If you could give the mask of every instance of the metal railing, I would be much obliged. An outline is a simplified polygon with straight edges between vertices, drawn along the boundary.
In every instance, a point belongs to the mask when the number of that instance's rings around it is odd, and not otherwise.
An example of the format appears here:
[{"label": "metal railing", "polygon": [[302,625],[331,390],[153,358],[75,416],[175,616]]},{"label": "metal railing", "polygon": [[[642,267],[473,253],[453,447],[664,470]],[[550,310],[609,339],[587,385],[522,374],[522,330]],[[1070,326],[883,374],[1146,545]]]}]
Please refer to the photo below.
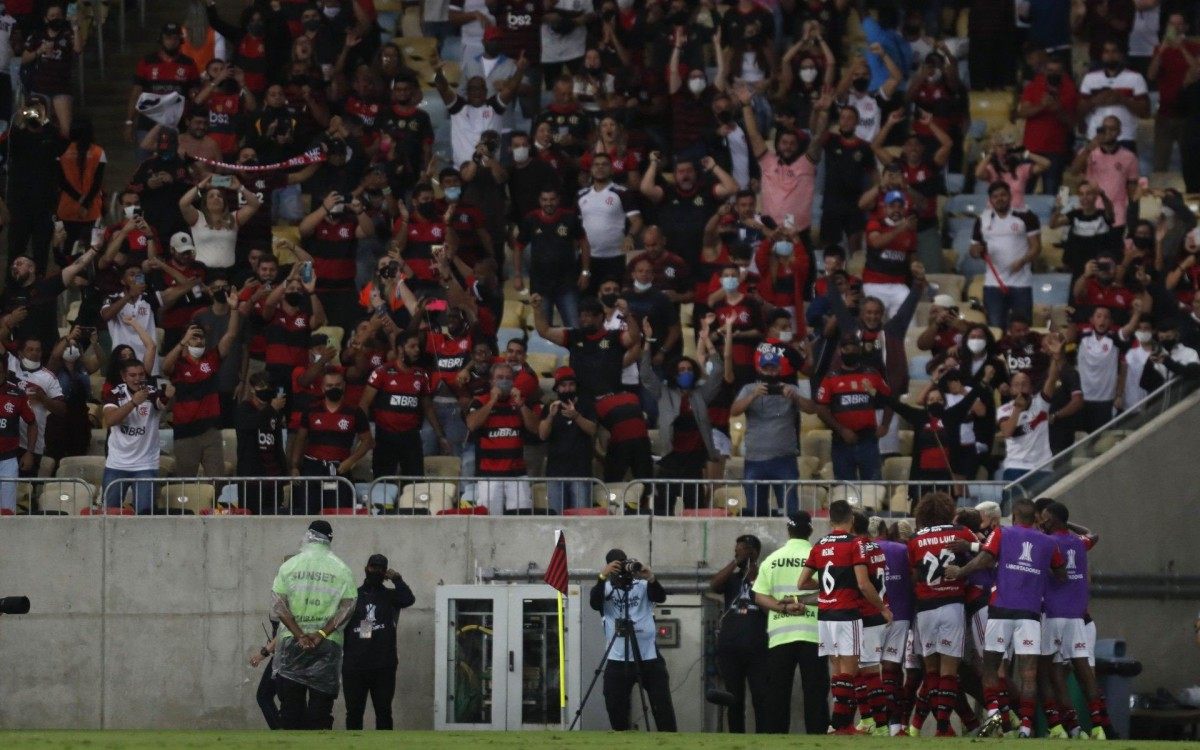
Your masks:
[{"label": "metal railing", "polygon": [[1200,387],[1200,382],[1182,378],[1173,378],[1149,394],[1141,401],[1117,415],[1099,429],[1086,435],[1064,450],[1005,486],[1007,496],[1014,497],[1019,495],[1032,496],[1046,489],[1071,472],[1103,454],[1134,432],[1181,402]]},{"label": "metal railing", "polygon": [[356,507],[355,485],[345,476],[316,476],[312,477],[129,477],[110,481],[96,498],[97,512],[125,515],[279,515],[366,514],[366,510]]},{"label": "metal railing", "polygon": [[28,478],[6,477],[0,479],[0,513],[19,515],[76,515],[93,506],[97,495],[96,488],[80,478]]}]

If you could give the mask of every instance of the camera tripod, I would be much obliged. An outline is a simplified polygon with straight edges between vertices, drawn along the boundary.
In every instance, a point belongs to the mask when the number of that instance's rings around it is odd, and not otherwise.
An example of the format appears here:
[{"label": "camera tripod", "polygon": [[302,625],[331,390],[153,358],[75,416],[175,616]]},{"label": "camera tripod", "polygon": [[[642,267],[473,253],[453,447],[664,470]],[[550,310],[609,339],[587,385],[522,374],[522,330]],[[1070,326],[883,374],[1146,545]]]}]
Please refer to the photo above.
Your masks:
[{"label": "camera tripod", "polygon": [[[622,639],[625,657],[624,666],[626,674],[631,667],[635,670],[644,730],[650,732],[647,698],[644,682],[643,663],[633,623],[629,616],[629,588],[618,588],[614,586],[612,595],[617,598],[621,608],[621,617],[616,620],[616,627],[596,668],[592,679],[576,711],[568,731],[574,730],[601,675],[608,663],[608,656],[619,638]],[[627,658],[632,654],[633,660]]]}]

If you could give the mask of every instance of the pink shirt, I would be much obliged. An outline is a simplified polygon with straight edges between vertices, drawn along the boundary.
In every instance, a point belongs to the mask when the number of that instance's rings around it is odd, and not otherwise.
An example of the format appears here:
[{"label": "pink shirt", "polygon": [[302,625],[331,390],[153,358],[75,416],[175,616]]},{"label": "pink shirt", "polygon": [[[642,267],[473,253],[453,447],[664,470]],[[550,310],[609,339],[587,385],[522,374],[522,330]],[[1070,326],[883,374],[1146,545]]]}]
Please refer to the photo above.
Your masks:
[{"label": "pink shirt", "polygon": [[1114,216],[1114,227],[1125,226],[1128,203],[1128,182],[1137,180],[1140,176],[1138,159],[1135,154],[1126,148],[1120,147],[1114,153],[1109,154],[1098,148],[1093,150],[1089,156],[1087,165],[1086,178],[1105,192],[1113,204]]},{"label": "pink shirt", "polygon": [[1010,189],[1012,210],[1022,211],[1026,209],[1025,200],[1025,190],[1032,171],[1032,164],[1028,162],[1020,163],[1015,172],[1004,171],[1003,175],[998,174],[994,166],[990,162],[986,166],[989,183],[1000,180],[1006,183]]},{"label": "pink shirt", "polygon": [[783,164],[774,153],[767,152],[759,159],[761,170],[761,181],[762,211],[780,225],[784,224],[788,215],[792,216],[796,230],[803,230],[810,227],[817,166],[804,154],[790,164]]}]

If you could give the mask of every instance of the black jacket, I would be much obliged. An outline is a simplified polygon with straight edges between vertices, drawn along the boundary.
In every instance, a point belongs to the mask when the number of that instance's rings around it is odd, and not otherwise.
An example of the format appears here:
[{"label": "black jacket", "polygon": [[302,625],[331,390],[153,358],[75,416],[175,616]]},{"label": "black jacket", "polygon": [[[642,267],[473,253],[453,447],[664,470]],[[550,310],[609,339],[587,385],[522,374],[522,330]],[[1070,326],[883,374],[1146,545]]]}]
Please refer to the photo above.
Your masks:
[{"label": "black jacket", "polygon": [[[415,598],[410,587],[398,576],[393,582],[394,588],[373,585],[366,581],[358,589],[358,597],[355,610],[344,631],[343,671],[365,671],[383,668],[395,668],[397,664],[397,623],[400,611],[415,604]],[[368,614],[373,615],[374,625],[368,638],[362,638],[361,633],[362,622],[369,619]]]},{"label": "black jacket", "polygon": [[[605,594],[605,585],[606,581],[599,579],[590,591],[589,602],[591,608],[596,611],[603,611]],[[647,595],[650,601],[658,604],[663,604],[666,600],[666,592],[661,583],[657,580],[647,583]]]}]

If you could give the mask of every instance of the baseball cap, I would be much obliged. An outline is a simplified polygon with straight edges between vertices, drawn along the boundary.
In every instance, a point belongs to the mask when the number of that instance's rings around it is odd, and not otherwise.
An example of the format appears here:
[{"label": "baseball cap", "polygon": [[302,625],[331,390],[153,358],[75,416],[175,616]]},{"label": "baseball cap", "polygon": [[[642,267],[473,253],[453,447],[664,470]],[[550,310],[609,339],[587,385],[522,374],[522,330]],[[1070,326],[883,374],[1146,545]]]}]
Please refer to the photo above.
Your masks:
[{"label": "baseball cap", "polygon": [[760,368],[765,367],[776,367],[780,365],[781,359],[778,353],[774,351],[767,351],[760,356],[758,364]]},{"label": "baseball cap", "polygon": [[182,36],[182,30],[180,24],[173,22],[168,22],[163,25],[161,31],[160,36]]},{"label": "baseball cap", "polygon": [[576,376],[575,372],[572,368],[565,366],[556,369],[554,373],[554,381],[557,383],[565,380],[569,380],[573,381],[576,380]]},{"label": "baseball cap", "polygon": [[903,193],[898,190],[891,190],[885,196],[885,204],[889,204],[897,202],[904,203],[906,199]]},{"label": "baseball cap", "polygon": [[172,250],[182,253],[186,252],[195,254],[195,248],[193,239],[189,233],[181,231],[172,235],[169,243]]},{"label": "baseball cap", "polygon": [[378,567],[386,570],[389,566],[388,558],[384,555],[379,553],[375,553],[368,558],[367,565],[369,567]]},{"label": "baseball cap", "polygon": [[322,519],[318,519],[311,522],[307,530],[322,534],[332,539],[332,528],[329,522]]},{"label": "baseball cap", "polygon": [[800,510],[792,513],[787,516],[787,520],[788,526],[801,530],[811,532],[811,515],[806,511]]},{"label": "baseball cap", "polygon": [[502,39],[503,34],[502,30],[496,26],[489,26],[484,29],[483,38],[484,41],[494,41]]},{"label": "baseball cap", "polygon": [[932,302],[933,305],[944,308],[949,308],[958,306],[956,302],[951,295],[942,293],[935,296]]}]

